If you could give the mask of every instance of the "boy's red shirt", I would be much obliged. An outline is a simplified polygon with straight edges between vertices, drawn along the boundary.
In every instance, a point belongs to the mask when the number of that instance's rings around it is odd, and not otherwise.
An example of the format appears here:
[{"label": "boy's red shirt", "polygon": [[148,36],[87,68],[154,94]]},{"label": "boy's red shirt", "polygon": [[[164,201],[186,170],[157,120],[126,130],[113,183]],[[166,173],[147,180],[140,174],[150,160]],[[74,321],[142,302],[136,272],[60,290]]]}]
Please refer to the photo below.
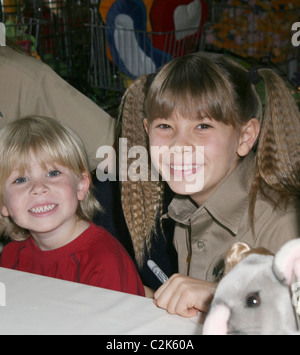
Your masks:
[{"label": "boy's red shirt", "polygon": [[68,244],[58,249],[47,251],[43,251],[37,247],[32,237],[25,241],[17,242],[13,241],[6,245],[2,252],[0,266],[3,267],[46,276],[84,284],[128,293],[138,295],[145,296],[144,287],[133,262],[129,255],[122,245],[107,231],[103,228],[95,225],[91,223],[90,227],[77,238]]}]

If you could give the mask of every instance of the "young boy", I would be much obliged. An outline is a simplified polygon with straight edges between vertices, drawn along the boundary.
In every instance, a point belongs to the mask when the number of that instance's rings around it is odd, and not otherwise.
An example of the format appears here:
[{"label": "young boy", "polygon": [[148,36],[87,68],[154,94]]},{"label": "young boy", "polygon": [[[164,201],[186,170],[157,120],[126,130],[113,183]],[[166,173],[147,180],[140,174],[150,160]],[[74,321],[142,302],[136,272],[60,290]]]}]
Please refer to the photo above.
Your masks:
[{"label": "young boy", "polygon": [[13,241],[3,249],[0,266],[18,270],[85,284],[144,296],[144,288],[132,261],[122,245],[104,229],[90,222],[94,212],[101,207],[92,194],[89,170],[85,150],[80,140],[72,131],[53,119],[37,116],[15,120],[0,131],[0,156],[1,166],[0,179],[1,211],[0,222],[7,234]]}]

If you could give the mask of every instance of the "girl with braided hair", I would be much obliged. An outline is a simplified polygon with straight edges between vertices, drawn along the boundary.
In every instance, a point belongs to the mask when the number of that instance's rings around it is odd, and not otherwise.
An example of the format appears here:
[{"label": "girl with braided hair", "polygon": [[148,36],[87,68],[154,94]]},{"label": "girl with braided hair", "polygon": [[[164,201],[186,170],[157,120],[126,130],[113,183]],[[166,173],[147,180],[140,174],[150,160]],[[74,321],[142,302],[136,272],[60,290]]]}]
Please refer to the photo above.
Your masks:
[{"label": "girl with braided hair", "polygon": [[[299,220],[297,209],[300,186],[300,116],[298,108],[289,90],[282,79],[270,69],[248,70],[225,55],[200,52],[175,59],[163,67],[154,75],[141,77],[131,85],[124,96],[122,104],[123,136],[127,138],[129,147],[140,145],[148,148],[152,164],[160,174],[160,181],[151,181],[150,168],[148,181],[122,181],[122,200],[124,213],[132,239],[137,262],[141,267],[145,261],[145,255],[151,254],[151,242],[157,227],[157,220],[161,220],[165,180],[175,195],[168,208],[167,217],[176,221],[173,242],[177,251],[179,273],[174,275],[154,293],[154,301],[158,306],[185,317],[195,316],[198,311],[206,312],[218,281],[224,268],[224,257],[229,247],[236,241],[248,243],[252,247],[264,247],[274,254],[286,241],[300,236],[298,228]],[[160,147],[163,153],[163,147],[168,149],[169,155],[168,159],[153,153]],[[264,86],[264,98],[260,98],[256,88],[258,84]],[[191,189],[191,182],[200,176],[203,184],[194,184],[195,188]],[[197,157],[197,147],[203,147],[203,157]]]}]

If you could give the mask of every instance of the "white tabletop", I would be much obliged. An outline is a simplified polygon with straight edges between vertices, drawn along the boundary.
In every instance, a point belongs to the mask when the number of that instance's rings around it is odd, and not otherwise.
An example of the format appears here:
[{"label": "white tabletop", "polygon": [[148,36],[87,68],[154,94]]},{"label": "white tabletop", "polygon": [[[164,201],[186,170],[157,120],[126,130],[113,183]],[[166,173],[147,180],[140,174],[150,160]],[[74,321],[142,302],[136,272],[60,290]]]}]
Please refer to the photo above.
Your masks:
[{"label": "white tabletop", "polygon": [[202,328],[196,321],[169,314],[164,310],[157,308],[151,299],[65,281],[7,269],[0,268],[0,320],[0,334],[37,334],[104,334],[119,335],[123,334],[172,335],[188,335],[201,334]]}]

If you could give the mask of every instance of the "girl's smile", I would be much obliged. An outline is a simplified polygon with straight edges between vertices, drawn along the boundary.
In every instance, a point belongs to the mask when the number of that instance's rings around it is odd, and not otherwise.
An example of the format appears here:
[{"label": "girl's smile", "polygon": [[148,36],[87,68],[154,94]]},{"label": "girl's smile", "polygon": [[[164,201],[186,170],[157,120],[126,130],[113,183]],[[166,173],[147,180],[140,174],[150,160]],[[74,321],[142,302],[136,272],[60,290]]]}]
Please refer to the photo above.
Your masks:
[{"label": "girl's smile", "polygon": [[197,164],[193,164],[177,165],[171,164],[170,167],[170,171],[172,175],[179,177],[185,177],[190,176],[195,174],[200,170],[203,165]]}]

